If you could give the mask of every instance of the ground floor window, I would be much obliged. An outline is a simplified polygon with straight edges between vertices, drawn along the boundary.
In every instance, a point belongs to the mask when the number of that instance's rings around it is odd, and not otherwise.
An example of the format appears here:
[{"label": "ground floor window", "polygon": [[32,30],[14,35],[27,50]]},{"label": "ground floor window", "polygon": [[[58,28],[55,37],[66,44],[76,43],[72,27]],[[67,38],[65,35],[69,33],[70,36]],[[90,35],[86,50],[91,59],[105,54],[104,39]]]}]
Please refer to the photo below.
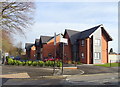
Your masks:
[{"label": "ground floor window", "polygon": [[96,59],[100,59],[100,52],[95,52],[94,55],[95,60]]},{"label": "ground floor window", "polygon": [[82,51],[81,56],[81,58],[84,58],[84,53]]}]

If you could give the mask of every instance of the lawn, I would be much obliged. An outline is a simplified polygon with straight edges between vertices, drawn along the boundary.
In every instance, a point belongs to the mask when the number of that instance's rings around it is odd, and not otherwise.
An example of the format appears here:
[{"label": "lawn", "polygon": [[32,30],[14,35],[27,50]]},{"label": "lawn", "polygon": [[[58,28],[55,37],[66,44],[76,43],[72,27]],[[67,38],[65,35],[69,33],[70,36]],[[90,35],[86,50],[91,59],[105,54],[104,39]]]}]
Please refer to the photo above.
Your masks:
[{"label": "lawn", "polygon": [[109,64],[111,63],[108,63],[104,64],[95,64],[95,66],[99,66],[108,67],[118,67],[119,66],[120,68],[120,63],[113,63]]}]

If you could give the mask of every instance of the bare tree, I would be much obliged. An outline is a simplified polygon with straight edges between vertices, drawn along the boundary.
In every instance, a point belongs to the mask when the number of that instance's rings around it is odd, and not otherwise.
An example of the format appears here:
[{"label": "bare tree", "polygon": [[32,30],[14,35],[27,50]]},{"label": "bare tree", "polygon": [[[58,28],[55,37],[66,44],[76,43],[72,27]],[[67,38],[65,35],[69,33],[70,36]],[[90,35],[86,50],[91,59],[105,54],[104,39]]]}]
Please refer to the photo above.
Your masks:
[{"label": "bare tree", "polygon": [[31,23],[32,23],[33,15],[34,12],[33,12],[35,8],[34,2],[0,2],[0,5],[2,9],[0,12],[0,19],[1,17],[0,22],[1,22],[0,25],[1,29],[3,29],[8,32],[12,33],[16,33],[17,32],[22,33],[24,34],[23,30],[28,28]]},{"label": "bare tree", "polygon": [[16,52],[18,53],[19,57],[23,51],[22,46],[22,42],[19,42],[17,45],[17,49]]}]

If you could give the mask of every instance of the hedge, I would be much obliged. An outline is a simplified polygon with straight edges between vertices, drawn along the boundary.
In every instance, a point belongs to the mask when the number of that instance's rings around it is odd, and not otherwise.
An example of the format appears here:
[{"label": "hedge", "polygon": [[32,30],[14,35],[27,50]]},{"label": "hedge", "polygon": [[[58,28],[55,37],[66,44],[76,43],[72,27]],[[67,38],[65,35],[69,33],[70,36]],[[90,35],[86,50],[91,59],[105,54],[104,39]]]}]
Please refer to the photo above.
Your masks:
[{"label": "hedge", "polygon": [[23,62],[25,61],[22,62],[18,60],[14,60],[10,58],[8,58],[8,60],[7,64],[10,65],[19,65],[17,66],[21,65],[26,66],[24,65],[33,66],[40,66],[41,67],[46,66],[53,67],[55,62],[55,66],[60,67],[62,67],[62,62],[58,61],[53,62],[55,61],[45,61],[47,62],[41,61],[29,61]]}]

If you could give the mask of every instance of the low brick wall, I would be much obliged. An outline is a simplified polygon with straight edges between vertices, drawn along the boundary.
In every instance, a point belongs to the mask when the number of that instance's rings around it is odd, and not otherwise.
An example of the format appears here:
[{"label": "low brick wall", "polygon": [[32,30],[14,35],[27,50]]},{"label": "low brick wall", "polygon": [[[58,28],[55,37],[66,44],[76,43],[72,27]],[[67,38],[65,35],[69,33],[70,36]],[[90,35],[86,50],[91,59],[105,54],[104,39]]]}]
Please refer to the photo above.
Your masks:
[{"label": "low brick wall", "polygon": [[109,63],[112,62],[110,63],[120,62],[120,55],[116,54],[109,54],[108,57],[108,63]]}]

